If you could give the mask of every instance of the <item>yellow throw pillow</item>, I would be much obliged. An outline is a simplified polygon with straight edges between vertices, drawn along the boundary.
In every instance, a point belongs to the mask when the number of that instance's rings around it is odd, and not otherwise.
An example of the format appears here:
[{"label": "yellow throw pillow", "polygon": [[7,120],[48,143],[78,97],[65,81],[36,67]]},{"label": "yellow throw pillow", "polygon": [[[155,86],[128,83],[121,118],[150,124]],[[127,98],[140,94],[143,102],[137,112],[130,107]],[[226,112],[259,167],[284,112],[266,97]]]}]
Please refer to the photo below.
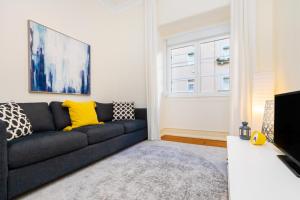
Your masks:
[{"label": "yellow throw pillow", "polygon": [[80,126],[93,125],[100,124],[102,123],[98,121],[97,115],[95,110],[96,104],[94,101],[84,102],[76,102],[68,100],[65,100],[62,105],[63,107],[67,107],[69,110],[69,114],[71,119],[72,125],[65,128],[64,127],[64,131],[70,131],[75,128],[82,127]]}]

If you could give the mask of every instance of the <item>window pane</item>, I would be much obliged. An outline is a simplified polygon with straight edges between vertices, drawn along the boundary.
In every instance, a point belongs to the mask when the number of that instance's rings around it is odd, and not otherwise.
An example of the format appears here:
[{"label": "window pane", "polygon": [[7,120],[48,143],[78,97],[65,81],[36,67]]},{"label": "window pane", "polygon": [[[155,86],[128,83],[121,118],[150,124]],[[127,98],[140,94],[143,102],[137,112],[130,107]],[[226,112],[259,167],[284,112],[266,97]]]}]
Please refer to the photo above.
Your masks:
[{"label": "window pane", "polygon": [[191,93],[195,92],[195,79],[189,79],[185,80],[176,80],[172,81],[172,92],[175,93]]},{"label": "window pane", "polygon": [[180,54],[184,54],[192,52],[194,52],[194,48],[195,49],[193,45],[190,45],[182,47],[172,49],[172,53],[173,55]]},{"label": "window pane", "polygon": [[229,46],[230,42],[229,39],[222,39],[224,40],[219,40],[215,42],[215,50],[217,59],[219,57],[229,58],[230,53],[230,49]]},{"label": "window pane", "polygon": [[217,92],[230,91],[230,39],[222,39],[220,40],[211,40],[210,42],[200,43],[199,41],[198,45],[188,45],[171,49],[169,58],[170,64],[169,74],[170,80],[170,89],[172,93],[196,93],[196,92],[212,94]]},{"label": "window pane", "polygon": [[188,81],[188,91],[190,92],[194,92],[195,88],[195,80],[193,79],[189,80]]},{"label": "window pane", "polygon": [[215,45],[214,47],[214,42],[208,42],[210,43],[206,43],[200,44],[200,54],[201,60],[203,59],[207,59],[211,58],[214,59],[215,55],[215,50],[214,52]]},{"label": "window pane", "polygon": [[218,76],[217,79],[218,91],[229,91],[230,89],[230,77],[228,76]]},{"label": "window pane", "polygon": [[171,89],[172,93],[190,93],[195,92],[195,80],[196,76],[195,65],[195,47],[192,45],[188,46],[186,46],[174,49],[171,50]]},{"label": "window pane", "polygon": [[187,47],[183,47],[174,49],[171,50],[171,61],[172,67],[175,67],[189,65],[194,65],[195,63],[195,52],[194,46],[185,46]]},{"label": "window pane", "polygon": [[214,74],[215,62],[214,58],[210,58],[212,59],[201,60],[200,63],[201,72],[201,76],[213,76]]},{"label": "window pane", "polygon": [[216,70],[217,86],[217,90],[220,91],[226,91],[230,90],[230,47],[230,43],[229,39],[223,39],[225,40],[220,40],[215,42],[216,56]]},{"label": "window pane", "polygon": [[229,64],[225,65],[220,65],[222,66],[218,65],[216,67],[216,74],[217,76],[224,75],[229,75],[230,71]]},{"label": "window pane", "polygon": [[172,70],[172,79],[177,79],[190,78],[194,78],[195,76],[195,66],[193,65],[190,66],[178,67],[170,69]]},{"label": "window pane", "polygon": [[172,56],[172,63],[173,67],[178,66],[189,65],[193,65],[194,63],[194,54],[189,54],[191,55],[185,54],[181,54],[183,55],[176,55]]},{"label": "window pane", "polygon": [[214,89],[215,87],[215,77],[213,76],[209,76],[205,77],[201,77],[201,92],[206,93],[212,93],[216,90]]}]

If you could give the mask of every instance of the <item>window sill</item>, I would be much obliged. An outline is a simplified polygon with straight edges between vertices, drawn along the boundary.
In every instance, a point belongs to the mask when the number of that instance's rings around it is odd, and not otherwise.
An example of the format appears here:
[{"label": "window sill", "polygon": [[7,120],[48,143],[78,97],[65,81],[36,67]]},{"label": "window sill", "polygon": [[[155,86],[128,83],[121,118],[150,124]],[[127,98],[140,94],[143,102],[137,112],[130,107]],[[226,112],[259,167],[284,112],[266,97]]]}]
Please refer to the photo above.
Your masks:
[{"label": "window sill", "polygon": [[165,94],[164,96],[167,98],[202,98],[217,97],[215,98],[222,97],[230,97],[231,92],[225,92],[227,93],[223,92],[225,93],[215,93],[199,94]]}]

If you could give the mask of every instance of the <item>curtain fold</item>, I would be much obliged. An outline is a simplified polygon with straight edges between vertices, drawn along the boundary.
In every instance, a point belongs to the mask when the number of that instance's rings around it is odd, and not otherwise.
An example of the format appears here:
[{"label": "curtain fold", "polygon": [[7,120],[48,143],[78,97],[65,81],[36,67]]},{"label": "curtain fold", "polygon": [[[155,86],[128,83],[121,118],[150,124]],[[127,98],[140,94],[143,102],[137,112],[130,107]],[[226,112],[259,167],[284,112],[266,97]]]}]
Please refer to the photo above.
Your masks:
[{"label": "curtain fold", "polygon": [[230,120],[230,129],[229,131],[230,135],[238,135],[238,129],[242,121],[248,121],[251,126],[252,120],[252,93],[253,75],[256,65],[256,0],[231,0],[231,80],[232,90],[231,97]]},{"label": "curtain fold", "polygon": [[156,140],[160,139],[159,123],[160,119],[160,100],[161,94],[160,96],[159,77],[159,64],[158,66],[159,61],[158,57],[159,37],[157,21],[157,4],[156,0],[145,0],[145,49],[146,71],[147,102],[148,132],[148,136],[150,140]]}]

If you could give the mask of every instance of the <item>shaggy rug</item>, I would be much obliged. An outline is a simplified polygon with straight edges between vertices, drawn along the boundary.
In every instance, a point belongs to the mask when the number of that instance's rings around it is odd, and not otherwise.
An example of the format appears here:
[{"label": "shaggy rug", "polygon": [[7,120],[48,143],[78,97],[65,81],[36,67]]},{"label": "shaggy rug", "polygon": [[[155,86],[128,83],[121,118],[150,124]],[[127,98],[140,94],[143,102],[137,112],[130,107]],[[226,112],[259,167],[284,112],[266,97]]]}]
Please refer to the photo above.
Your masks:
[{"label": "shaggy rug", "polygon": [[74,173],[24,196],[18,200],[122,200],[220,200],[227,199],[226,149],[220,148],[203,146],[161,141],[146,141],[96,163],[75,173]]}]

